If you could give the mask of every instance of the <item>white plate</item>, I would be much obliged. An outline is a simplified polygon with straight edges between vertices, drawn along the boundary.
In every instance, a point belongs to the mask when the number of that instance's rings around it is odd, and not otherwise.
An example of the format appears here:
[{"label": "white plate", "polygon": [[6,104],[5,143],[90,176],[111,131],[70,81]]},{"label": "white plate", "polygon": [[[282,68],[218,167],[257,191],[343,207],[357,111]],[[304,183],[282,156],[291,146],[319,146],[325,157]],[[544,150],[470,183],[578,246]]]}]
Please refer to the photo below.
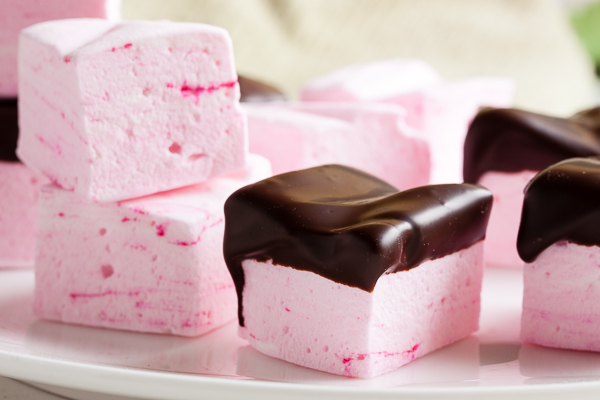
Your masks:
[{"label": "white plate", "polygon": [[46,384],[110,394],[148,398],[189,399],[277,399],[359,399],[500,399],[545,399],[571,397],[575,399],[597,399],[600,395],[600,354],[552,349],[522,344],[518,341],[522,286],[520,270],[486,269],[482,302],[481,328],[476,335],[417,360],[395,372],[371,380],[349,379],[303,368],[259,354],[237,337],[237,324],[233,322],[202,337],[194,339],[108,330],[66,325],[37,320],[30,311],[33,286],[33,271],[15,270],[0,270],[0,375]]}]

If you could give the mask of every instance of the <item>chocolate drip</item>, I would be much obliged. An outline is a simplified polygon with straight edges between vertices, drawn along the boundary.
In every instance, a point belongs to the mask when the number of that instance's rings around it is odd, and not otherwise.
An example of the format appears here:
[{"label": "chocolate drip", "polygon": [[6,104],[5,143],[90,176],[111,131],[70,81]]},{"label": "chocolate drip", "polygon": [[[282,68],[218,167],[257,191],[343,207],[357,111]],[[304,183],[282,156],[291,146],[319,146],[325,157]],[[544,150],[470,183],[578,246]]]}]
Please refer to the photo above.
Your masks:
[{"label": "chocolate drip", "polygon": [[225,203],[225,222],[224,256],[238,292],[240,326],[243,325],[242,296],[244,277],[241,262],[247,259],[262,261],[272,260],[275,264],[313,272],[336,282],[371,292],[380,276],[413,268],[427,260],[439,258],[463,249],[484,238],[492,202],[492,194],[479,185],[459,184],[427,186],[400,192],[388,184],[361,171],[338,165],[328,165],[279,175],[238,190]]},{"label": "chocolate drip", "polygon": [[0,160],[7,161],[18,161],[15,151],[17,146],[18,132],[18,114],[17,99],[0,99]]},{"label": "chocolate drip", "polygon": [[241,96],[240,101],[243,102],[249,102],[254,103],[258,102],[285,101],[286,99],[284,94],[274,87],[262,82],[239,75],[238,80],[240,87]]},{"label": "chocolate drip", "polygon": [[568,119],[557,118],[514,109],[485,109],[479,112],[470,125],[464,144],[464,163],[463,170],[464,182],[476,183],[486,171],[517,172],[525,170],[538,171],[567,158],[592,156],[600,154],[600,107],[582,112]]},{"label": "chocolate drip", "polygon": [[518,253],[525,262],[533,262],[540,253],[550,246],[561,241],[568,241],[582,245],[600,245],[600,160],[593,158],[573,158],[555,164],[542,171],[533,178],[526,189],[520,227],[517,242]]}]

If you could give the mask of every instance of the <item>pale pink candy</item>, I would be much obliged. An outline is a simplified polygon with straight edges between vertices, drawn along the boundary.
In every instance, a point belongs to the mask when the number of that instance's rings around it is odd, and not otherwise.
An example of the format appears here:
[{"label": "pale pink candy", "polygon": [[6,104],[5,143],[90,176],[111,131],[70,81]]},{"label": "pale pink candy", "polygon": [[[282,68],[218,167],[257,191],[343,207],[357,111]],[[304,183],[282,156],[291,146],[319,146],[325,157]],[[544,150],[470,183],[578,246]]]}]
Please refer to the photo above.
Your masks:
[{"label": "pale pink candy", "polygon": [[70,323],[110,328],[191,336],[202,334],[234,319],[237,314],[237,299],[235,289],[222,255],[223,228],[223,205],[227,197],[238,188],[270,176],[270,165],[264,158],[253,156],[251,165],[245,169],[197,185],[119,203],[95,203],[52,185],[44,186],[41,191],[35,293],[33,307],[35,313],[42,318]]},{"label": "pale pink candy", "polygon": [[428,261],[408,271],[382,275],[372,293],[331,281],[314,273],[247,259],[242,263],[245,279],[243,294],[243,311],[245,326],[240,328],[240,335],[248,340],[251,345],[262,353],[297,364],[335,374],[364,378],[373,377],[396,369],[421,356],[465,337],[478,329],[481,284],[483,269],[483,246],[481,242],[466,249],[435,260]]},{"label": "pale pink candy", "polygon": [[239,107],[239,88],[233,58],[231,39],[224,29],[201,24],[189,23],[137,21],[118,24],[98,19],[74,19],[41,23],[25,29],[21,36],[19,59],[20,87],[19,107],[20,135],[17,154],[27,165],[42,172],[59,186],[98,201],[117,201],[201,182],[243,166],[247,152],[246,118]]},{"label": "pale pink candy", "polygon": [[121,0],[0,0],[0,51],[0,97],[17,97],[18,92],[17,83],[17,53],[19,33],[23,28],[44,21],[69,18],[80,18],[84,17],[95,18],[107,18],[113,20],[119,20]]},{"label": "pale pink candy", "polygon": [[398,58],[350,65],[346,67],[313,79],[306,84],[301,93],[302,100],[309,101],[357,101],[362,102],[375,101],[400,95],[420,91],[426,88],[433,87],[442,82],[442,78],[432,66],[419,59]]},{"label": "pale pink candy", "polygon": [[32,171],[19,162],[0,161],[0,194],[2,198],[0,205],[0,267],[32,267],[34,263],[38,197],[38,188],[48,182],[46,178]]},{"label": "pale pink candy", "polygon": [[463,145],[469,123],[481,106],[506,107],[511,105],[514,94],[514,84],[511,79],[494,77],[481,77],[452,82],[443,82],[431,67],[424,62],[411,59],[395,59],[374,62],[348,67],[318,78],[308,83],[302,91],[301,99],[307,101],[332,101],[381,102],[398,104],[407,110],[407,123],[418,131],[430,143],[432,163],[432,183],[462,182]]},{"label": "pale pink candy", "polygon": [[551,246],[542,252],[533,263],[524,264],[524,289],[521,337],[523,341],[545,346],[581,350],[600,351],[600,313],[598,306],[600,299],[600,247],[579,245],[572,243],[561,242]]},{"label": "pale pink candy", "polygon": [[248,118],[248,125],[250,140],[250,151],[264,156],[271,160],[275,174],[293,171],[325,164],[342,164],[362,170],[379,178],[403,190],[429,184],[430,163],[429,150],[425,141],[414,136],[414,130],[405,125],[405,111],[398,106],[386,104],[328,103],[305,102],[297,103],[244,105]]},{"label": "pale pink candy", "polygon": [[493,204],[486,233],[485,244],[485,256],[486,264],[505,267],[521,267],[524,263],[518,255],[516,244],[524,198],[525,187],[537,172],[527,170],[516,173],[508,173],[493,171],[487,172],[479,179],[478,183],[493,192]]}]

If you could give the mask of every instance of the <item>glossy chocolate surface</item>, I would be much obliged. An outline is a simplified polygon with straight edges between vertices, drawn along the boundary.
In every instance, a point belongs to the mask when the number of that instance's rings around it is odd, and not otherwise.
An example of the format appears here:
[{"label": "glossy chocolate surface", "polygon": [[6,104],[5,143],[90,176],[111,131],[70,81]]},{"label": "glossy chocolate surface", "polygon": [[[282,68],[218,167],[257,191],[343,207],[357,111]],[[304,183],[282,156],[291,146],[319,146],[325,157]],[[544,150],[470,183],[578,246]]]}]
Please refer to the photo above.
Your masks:
[{"label": "glossy chocolate surface", "polygon": [[15,151],[17,146],[18,132],[18,114],[17,99],[0,99],[0,160],[7,161],[18,161]]},{"label": "glossy chocolate surface", "polygon": [[225,205],[225,224],[224,255],[238,292],[240,325],[244,325],[240,302],[245,281],[241,264],[244,259],[271,260],[276,264],[313,272],[336,282],[371,292],[380,276],[413,268],[427,260],[439,258],[463,249],[484,238],[492,202],[492,194],[481,186],[468,184],[457,184],[426,186],[402,192],[375,177],[354,169],[338,165],[328,165],[279,175],[240,189],[229,198]]},{"label": "glossy chocolate surface", "polygon": [[285,101],[286,99],[285,95],[280,91],[274,87],[262,82],[240,75],[238,77],[238,81],[240,88],[241,95],[240,100],[242,102],[250,102],[254,103],[258,102]]},{"label": "glossy chocolate surface", "polygon": [[470,125],[464,144],[464,163],[463,170],[464,182],[476,183],[484,173],[489,171],[516,172],[525,170],[538,171],[567,158],[592,156],[600,154],[600,108],[594,108],[577,114],[568,119],[552,117],[515,109],[485,109],[479,112]]},{"label": "glossy chocolate surface", "polygon": [[595,158],[573,158],[555,164],[542,171],[532,179],[526,189],[521,221],[517,243],[517,247],[520,257],[527,262],[533,262],[542,251],[554,244],[563,241],[567,241],[582,245],[600,245],[600,160]]}]

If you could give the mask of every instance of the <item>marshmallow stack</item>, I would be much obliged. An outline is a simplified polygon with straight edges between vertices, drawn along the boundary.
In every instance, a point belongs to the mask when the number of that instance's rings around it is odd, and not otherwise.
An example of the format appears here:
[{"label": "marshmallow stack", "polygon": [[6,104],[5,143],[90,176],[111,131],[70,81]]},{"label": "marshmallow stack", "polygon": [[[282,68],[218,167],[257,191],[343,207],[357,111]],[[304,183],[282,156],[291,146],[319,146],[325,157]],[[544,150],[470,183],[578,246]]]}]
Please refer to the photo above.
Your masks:
[{"label": "marshmallow stack", "polygon": [[223,29],[201,24],[165,22],[138,22],[116,23],[99,19],[71,19],[41,23],[23,30],[19,43],[20,133],[17,154],[29,166],[53,182],[41,188],[34,311],[42,318],[92,326],[192,336],[207,332],[236,317],[235,290],[223,259],[221,245],[223,238],[223,204],[232,191],[270,175],[270,164],[260,156],[248,157],[246,118],[239,105],[240,93],[229,34]]}]

